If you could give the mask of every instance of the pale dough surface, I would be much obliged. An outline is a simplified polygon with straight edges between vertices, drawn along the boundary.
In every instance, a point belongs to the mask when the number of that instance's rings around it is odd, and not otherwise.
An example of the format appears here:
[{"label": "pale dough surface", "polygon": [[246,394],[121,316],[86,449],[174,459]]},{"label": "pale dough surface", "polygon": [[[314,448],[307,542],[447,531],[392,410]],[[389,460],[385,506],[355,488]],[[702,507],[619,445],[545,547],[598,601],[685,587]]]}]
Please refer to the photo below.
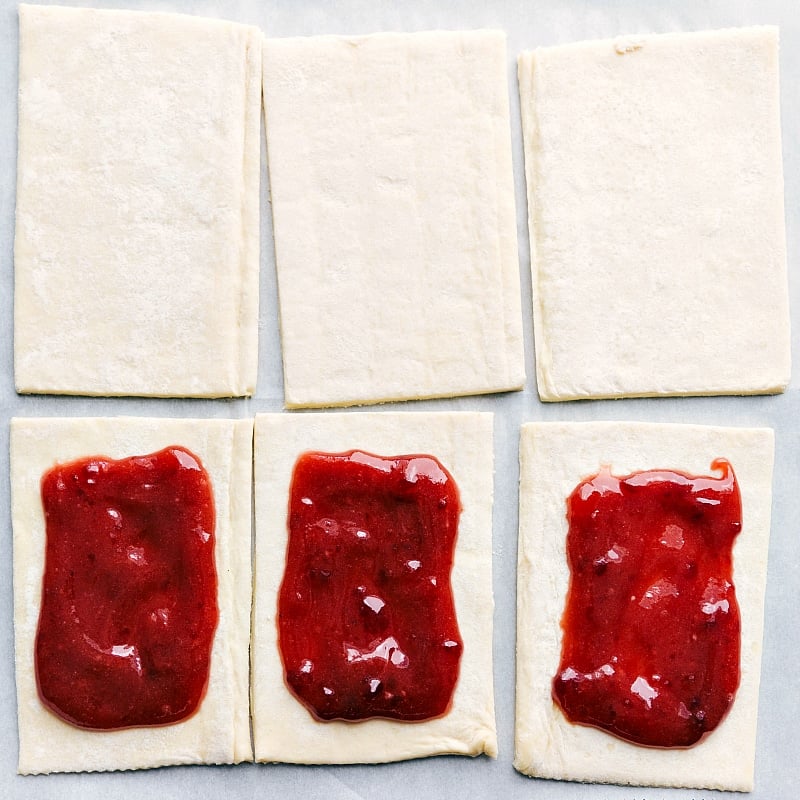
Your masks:
[{"label": "pale dough surface", "polygon": [[[168,419],[120,417],[116,418],[14,418],[11,423],[11,463],[16,673],[20,749],[18,767],[21,774],[132,769],[191,763],[234,763],[252,759],[249,725],[248,660],[251,601],[251,535],[252,421]],[[208,691],[197,712],[186,721],[172,725],[105,732],[87,731],[62,721],[43,706],[38,697],[34,673],[34,645],[41,599],[45,541],[45,527],[39,487],[43,473],[56,463],[97,455],[119,458],[150,453],[175,444],[184,446],[198,456],[212,479],[216,512],[216,565],[218,581],[219,621],[214,640]]]},{"label": "pale dough surface", "polygon": [[20,6],[19,140],[15,248],[15,378],[18,392],[100,395],[188,396],[239,396],[254,392],[257,363],[261,69],[261,32],[248,26],[173,14],[25,6]]},{"label": "pale dough surface", "polygon": [[522,388],[525,376],[504,33],[491,31],[384,34],[347,38],[329,36],[266,41],[264,48],[264,100],[279,293],[286,407],[338,406],[395,400],[488,393]]},{"label": "pale dough surface", "polygon": [[[255,425],[255,495],[256,507],[254,584],[255,588],[252,646],[252,710],[256,760],[301,763],[378,763],[440,754],[497,755],[493,686],[492,647],[493,598],[492,593],[492,505],[493,477],[492,414],[483,413],[388,413],[257,415]],[[460,492],[462,505],[451,583],[464,647],[459,676],[450,712],[437,719],[416,724],[378,719],[357,722],[317,722],[286,687],[277,642],[276,603],[285,563],[289,488],[296,459],[305,451],[342,452],[359,448],[378,455],[430,454],[436,457],[453,476]]]},{"label": "pale dough surface", "polygon": [[[537,423],[524,425],[521,433],[520,526],[518,561],[517,702],[515,768],[529,775],[577,781],[751,791],[754,766],[767,560],[771,507],[771,487],[774,443],[772,430],[664,424],[610,422],[606,423]],[[569,580],[565,548],[567,530],[566,499],[578,484],[607,464],[615,476],[650,469],[671,469],[698,475],[712,475],[711,462],[720,456],[731,461],[742,495],[742,530],[734,545],[734,582],[741,615],[741,681],[733,706],[719,727],[694,748],[675,750],[639,747],[597,729],[569,723],[551,697],[551,681],[559,668],[562,635],[560,624]]]},{"label": "pale dough surface", "polygon": [[538,389],[542,401],[596,397],[767,393],[783,391],[790,378],[790,353],[779,98],[778,29],[762,27],[700,33],[653,35],[543,48],[520,55],[519,72],[532,256],[533,307]]}]

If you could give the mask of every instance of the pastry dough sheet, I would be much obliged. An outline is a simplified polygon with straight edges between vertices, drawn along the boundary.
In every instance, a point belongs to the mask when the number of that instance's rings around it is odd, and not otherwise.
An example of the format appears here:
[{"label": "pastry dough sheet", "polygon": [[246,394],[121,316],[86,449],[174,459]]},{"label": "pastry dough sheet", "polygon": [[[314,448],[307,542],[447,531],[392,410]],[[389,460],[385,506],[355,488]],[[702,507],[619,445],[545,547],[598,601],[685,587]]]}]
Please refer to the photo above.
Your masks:
[{"label": "pastry dough sheet", "polygon": [[505,35],[494,30],[266,40],[264,51],[264,96],[284,368],[286,407],[342,406],[395,400],[491,393],[522,388],[525,377],[507,77]]},{"label": "pastry dough sheet", "polygon": [[[14,623],[19,742],[19,774],[137,769],[173,764],[210,763],[235,763],[252,759],[249,722],[248,659],[251,601],[251,537],[252,421],[169,419],[121,417],[113,418],[14,418],[11,423],[11,461],[14,591]],[[171,725],[100,732],[81,729],[68,724],[46,709],[39,700],[34,673],[34,647],[41,598],[46,534],[40,494],[41,475],[54,464],[86,456],[105,455],[115,459],[154,452],[172,444],[182,444],[199,457],[212,480],[216,510],[216,564],[218,584],[219,620],[212,649],[211,670],[206,695],[197,712],[185,721]]]},{"label": "pastry dough sheet", "polygon": [[20,57],[17,201],[15,255],[14,358],[17,390],[22,393],[217,397],[253,394],[256,379],[258,340],[259,203],[261,93],[261,32],[248,26],[175,14],[20,6]]},{"label": "pastry dough sheet", "polygon": [[[524,425],[521,432],[520,531],[518,558],[516,769],[533,776],[576,781],[750,791],[753,784],[766,577],[771,508],[771,488],[774,444],[772,430],[667,424],[602,422],[598,423],[536,423]],[[615,476],[650,469],[673,469],[699,475],[711,474],[710,462],[719,456],[731,461],[742,497],[742,529],[734,546],[734,582],[741,615],[741,681],[734,703],[719,727],[691,749],[643,748],[591,727],[571,724],[551,698],[551,682],[558,669],[562,638],[561,621],[569,580],[565,546],[567,530],[566,499],[580,481],[607,464]]]},{"label": "pastry dough sheet", "polygon": [[[483,413],[384,413],[270,414],[255,416],[255,589],[252,643],[252,712],[256,760],[301,763],[376,763],[442,754],[497,755],[493,686],[492,645],[492,505],[493,477],[492,414]],[[277,642],[277,595],[283,576],[287,539],[287,518],[290,482],[297,457],[305,451],[342,452],[359,448],[377,455],[431,454],[453,475],[461,496],[462,508],[451,580],[459,626],[464,646],[459,675],[450,711],[445,716],[418,724],[376,719],[357,722],[317,722],[286,687]]]},{"label": "pastry dough sheet", "polygon": [[640,36],[543,48],[520,55],[519,80],[529,207],[537,380],[540,399],[547,401],[628,396],[774,393],[784,391],[790,376],[790,343],[779,100],[777,28],[761,27],[706,32]]}]

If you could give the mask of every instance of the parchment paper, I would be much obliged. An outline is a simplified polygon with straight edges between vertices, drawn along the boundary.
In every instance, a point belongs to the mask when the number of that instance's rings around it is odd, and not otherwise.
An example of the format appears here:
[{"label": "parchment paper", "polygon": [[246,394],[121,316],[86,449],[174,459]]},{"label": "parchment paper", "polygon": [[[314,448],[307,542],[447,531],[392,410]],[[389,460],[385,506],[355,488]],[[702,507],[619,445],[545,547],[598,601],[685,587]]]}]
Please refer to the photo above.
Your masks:
[{"label": "parchment paper", "polygon": [[798,325],[793,333],[794,381],[786,394],[773,397],[652,399],[540,404],[535,391],[526,203],[515,60],[521,49],[628,33],[686,31],[765,23],[780,24],[783,140],[791,303],[794,316],[800,309],[800,282],[795,275],[800,227],[797,132],[799,128],[800,16],[794,0],[722,0],[661,2],[657,0],[490,0],[483,2],[464,0],[235,0],[126,0],[125,4],[98,0],[102,6],[178,11],[256,24],[269,35],[351,34],[393,30],[500,28],[508,33],[508,69],[528,382],[522,393],[391,406],[408,409],[473,409],[495,411],[495,508],[494,513],[495,681],[500,754],[498,760],[446,757],[371,767],[307,767],[245,764],[234,767],[177,767],[139,772],[29,777],[16,776],[17,742],[14,681],[8,421],[11,416],[128,414],[158,416],[243,417],[259,412],[283,410],[274,262],[266,174],[262,174],[262,219],[260,359],[257,393],[253,399],[227,401],[112,399],[17,396],[12,380],[13,236],[16,170],[17,14],[15,0],[0,0],[0,743],[0,798],[232,798],[301,798],[335,800],[366,798],[594,798],[606,800],[696,799],[727,795],[715,792],[572,784],[528,779],[513,771],[514,675],[518,452],[519,427],[524,421],[621,419],[775,427],[776,462],[754,799],[793,798],[800,776],[796,752],[800,731],[800,626],[797,619],[800,560],[797,526],[800,515],[800,393]]}]

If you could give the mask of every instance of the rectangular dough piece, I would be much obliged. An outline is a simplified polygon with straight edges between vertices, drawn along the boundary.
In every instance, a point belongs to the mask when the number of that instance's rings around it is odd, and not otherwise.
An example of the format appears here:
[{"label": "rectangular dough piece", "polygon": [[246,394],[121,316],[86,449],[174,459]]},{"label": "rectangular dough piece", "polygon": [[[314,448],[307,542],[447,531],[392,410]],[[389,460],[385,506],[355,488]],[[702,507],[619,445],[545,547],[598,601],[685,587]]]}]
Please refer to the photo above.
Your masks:
[{"label": "rectangular dough piece", "polygon": [[15,379],[20,393],[217,397],[253,394],[256,379],[258,336],[259,206],[262,35],[256,28],[184,15],[21,5],[20,10],[19,134],[15,250]]},{"label": "rectangular dough piece", "polygon": [[[16,418],[11,421],[11,466],[16,670],[19,741],[19,774],[137,769],[175,764],[234,763],[252,759],[249,724],[248,649],[250,630],[251,582],[252,420],[190,420],[121,417],[117,418]],[[102,455],[117,459],[150,453],[175,444],[182,445],[198,456],[212,480],[216,515],[216,540],[215,555],[218,585],[219,620],[212,651],[211,670],[206,695],[196,713],[184,722],[163,726],[99,732],[73,727],[46,709],[39,699],[34,674],[34,646],[41,600],[45,539],[45,525],[39,487],[43,473],[57,462],[67,462],[81,457]]]},{"label": "rectangular dough piece", "polygon": [[[753,780],[770,515],[774,437],[771,429],[745,429],[666,424],[602,422],[598,423],[541,423],[524,425],[521,433],[520,528],[518,567],[517,692],[515,768],[532,776],[577,781],[751,791]],[[742,529],[734,544],[734,582],[741,615],[741,682],[732,707],[718,728],[691,749],[662,749],[637,746],[594,728],[569,723],[551,697],[551,683],[560,663],[562,631],[560,626],[569,580],[565,549],[567,529],[566,499],[580,482],[608,464],[615,476],[642,470],[667,469],[698,475],[713,474],[709,464],[717,457],[729,459],[736,475],[742,499]]]},{"label": "rectangular dough piece", "polygon": [[467,395],[521,389],[525,376],[504,33],[491,31],[368,35],[348,38],[329,36],[266,41],[264,51],[264,95],[287,407],[341,406],[431,397]]},{"label": "rectangular dough piece", "polygon": [[519,56],[519,80],[527,180],[538,391],[543,401],[629,396],[749,394],[783,392],[790,377],[790,333],[783,198],[777,28],[759,27],[708,32],[629,37],[537,49]]},{"label": "rectangular dough piece", "polygon": [[[493,473],[492,414],[483,413],[387,413],[258,415],[255,422],[255,521],[254,604],[252,644],[252,712],[256,760],[298,763],[379,763],[440,754],[497,755],[497,745],[494,710],[492,659],[492,550],[491,546]],[[344,452],[358,448],[377,455],[429,454],[437,458],[456,480],[462,504],[451,583],[463,645],[460,674],[449,713],[437,719],[414,724],[377,718],[359,722],[318,722],[287,689],[277,643],[276,604],[285,564],[289,489],[296,458],[305,451]]]}]

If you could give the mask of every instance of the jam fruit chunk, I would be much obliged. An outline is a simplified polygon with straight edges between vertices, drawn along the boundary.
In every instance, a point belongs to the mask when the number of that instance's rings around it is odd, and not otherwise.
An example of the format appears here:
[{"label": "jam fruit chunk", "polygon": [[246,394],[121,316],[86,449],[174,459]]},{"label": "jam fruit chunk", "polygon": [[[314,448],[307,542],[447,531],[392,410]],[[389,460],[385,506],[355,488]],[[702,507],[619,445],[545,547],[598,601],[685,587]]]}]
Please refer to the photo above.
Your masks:
[{"label": "jam fruit chunk", "polygon": [[214,538],[215,515],[211,480],[197,457],[184,448],[172,446],[153,454],[116,460],[96,456],[53,467],[42,477],[41,492],[46,524],[46,548],[42,598],[35,648],[36,678],[41,701],[58,716],[79,727],[101,730],[174,723],[191,716],[203,699],[209,675],[211,649],[218,618]]},{"label": "jam fruit chunk", "polygon": [[733,702],[739,681],[740,621],[732,576],[732,546],[741,528],[741,498],[733,470],[728,461],[717,459],[711,465],[722,477],[692,477],[673,471],[647,471],[617,479],[606,469],[579,484],[568,499],[567,557],[571,573],[568,598],[562,624],[564,634],[560,667],[553,681],[553,696],[570,721],[598,727],[633,743],[656,747],[689,747],[718,726]]},{"label": "jam fruit chunk", "polygon": [[288,687],[318,720],[360,720],[375,717],[415,722],[441,716],[448,710],[457,681],[462,648],[450,582],[460,509],[459,495],[453,478],[435,458],[425,455],[384,457],[354,451],[341,454],[306,453],[295,464],[290,494],[286,564],[278,605],[279,645]]}]

